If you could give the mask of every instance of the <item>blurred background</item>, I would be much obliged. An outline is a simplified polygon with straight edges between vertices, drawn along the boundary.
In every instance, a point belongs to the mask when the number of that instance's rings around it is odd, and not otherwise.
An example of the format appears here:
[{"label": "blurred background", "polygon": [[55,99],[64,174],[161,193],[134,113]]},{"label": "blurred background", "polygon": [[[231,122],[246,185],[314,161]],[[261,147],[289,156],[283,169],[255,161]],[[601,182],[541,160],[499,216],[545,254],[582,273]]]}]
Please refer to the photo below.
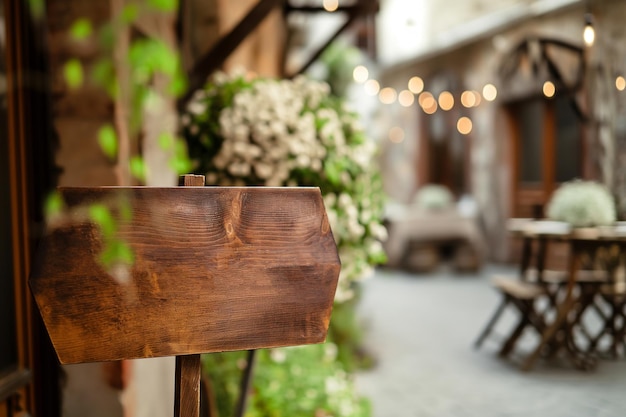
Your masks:
[{"label": "blurred background", "polygon": [[[527,375],[496,359],[488,349],[476,353],[471,346],[499,300],[488,281],[493,272],[515,274],[522,248],[507,229],[511,218],[544,219],[552,196],[561,184],[580,179],[602,183],[614,200],[616,220],[626,216],[626,0],[119,0],[0,0],[0,412],[0,416],[158,416],[171,414],[174,367],[171,358],[146,361],[60,366],[26,284],[47,216],[63,207],[53,191],[56,186],[176,185],[178,173],[206,173],[208,185],[317,185],[322,188],[344,268],[327,350],[298,355],[295,350],[269,352],[256,369],[262,382],[251,388],[247,416],[469,416],[624,415],[619,389],[626,381],[620,360],[589,374],[566,368],[544,368]],[[328,83],[315,114],[331,107],[343,133],[324,140],[323,121],[316,125],[316,138],[325,144],[318,163],[290,152],[289,176],[274,184],[257,153],[279,147],[278,142],[254,145],[247,158],[220,163],[228,134],[209,130],[207,119],[223,124],[222,109],[236,106],[238,100],[209,102],[213,90],[222,99],[231,79],[211,78],[217,70],[253,85],[259,79],[294,80],[301,76]],[[209,397],[219,404],[235,402],[245,357],[204,359]],[[206,415],[230,416],[234,406],[212,405]],[[305,378],[316,373],[319,361],[328,361],[329,374]],[[564,249],[554,253],[552,264],[563,267]],[[344,104],[327,104],[326,96]],[[281,95],[260,99],[262,105]],[[278,162],[269,172],[281,171]]]}]

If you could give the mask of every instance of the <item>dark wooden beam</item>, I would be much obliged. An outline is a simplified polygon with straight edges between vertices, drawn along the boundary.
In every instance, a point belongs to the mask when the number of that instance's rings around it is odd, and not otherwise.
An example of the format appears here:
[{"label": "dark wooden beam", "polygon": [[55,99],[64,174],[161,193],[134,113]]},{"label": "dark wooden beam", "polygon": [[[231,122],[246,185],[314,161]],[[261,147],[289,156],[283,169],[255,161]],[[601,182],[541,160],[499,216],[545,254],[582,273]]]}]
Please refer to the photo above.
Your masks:
[{"label": "dark wooden beam", "polygon": [[[336,11],[346,13],[348,17],[345,23],[337,29],[337,31],[321,46],[317,49],[309,59],[299,70],[288,76],[288,78],[292,78],[306,71],[321,55],[341,34],[359,18],[374,14],[379,11],[379,0],[362,0],[353,5],[340,7]],[[329,13],[321,7],[307,6],[298,7],[287,5],[286,8],[287,12],[296,12],[315,13],[322,12]]]},{"label": "dark wooden beam", "polygon": [[237,25],[227,34],[218,41],[209,52],[199,59],[191,70],[189,76],[189,85],[187,93],[179,100],[179,108],[183,108],[189,100],[194,92],[202,87],[209,75],[222,66],[225,61],[230,55],[241,43],[266,17],[271,11],[280,6],[282,6],[285,0],[260,0]]}]

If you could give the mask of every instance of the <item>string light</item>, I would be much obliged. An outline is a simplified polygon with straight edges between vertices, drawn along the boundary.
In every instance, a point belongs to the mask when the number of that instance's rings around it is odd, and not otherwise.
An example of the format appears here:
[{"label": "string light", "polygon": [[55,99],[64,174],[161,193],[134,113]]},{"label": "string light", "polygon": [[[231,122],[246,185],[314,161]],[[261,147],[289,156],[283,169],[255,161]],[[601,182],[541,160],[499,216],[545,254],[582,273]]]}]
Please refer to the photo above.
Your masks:
[{"label": "string light", "polygon": [[556,91],[555,84],[550,81],[546,81],[543,85],[543,94],[548,98],[550,98],[554,96]]},{"label": "string light", "polygon": [[397,126],[393,127],[389,130],[389,140],[394,143],[400,143],[404,141],[405,137],[405,131],[401,128]]},{"label": "string light", "polygon": [[484,86],[482,90],[483,98],[488,101],[490,101],[490,102],[495,100],[497,96],[497,89],[493,84],[489,83]]},{"label": "string light", "polygon": [[464,135],[465,135],[469,134],[472,130],[473,126],[473,124],[470,118],[464,116],[464,117],[459,118],[457,122],[457,128],[458,132]]},{"label": "string light", "polygon": [[358,83],[363,83],[368,80],[369,76],[369,72],[367,68],[363,65],[359,65],[354,68],[353,73],[353,79]]},{"label": "string light", "polygon": [[442,110],[447,111],[451,110],[453,108],[454,104],[454,98],[452,94],[448,91],[443,91],[439,96],[438,100],[439,106]]},{"label": "string light", "polygon": [[624,91],[626,88],[626,78],[625,80],[624,76],[618,76],[615,81],[615,83],[617,90],[622,91]]},{"label": "string light", "polygon": [[[358,65],[353,70],[353,77],[354,81],[364,85],[365,92],[369,95],[374,96],[378,95],[380,101],[385,104],[391,104],[397,101],[401,105],[405,107],[409,107],[415,103],[415,96],[418,96],[418,102],[424,111],[428,114],[433,114],[439,108],[445,111],[449,111],[454,107],[456,100],[453,94],[447,90],[439,94],[438,98],[433,96],[430,92],[424,91],[425,84],[422,78],[418,76],[412,76],[407,83],[408,89],[398,92],[394,89],[390,87],[382,87],[378,81],[373,79],[369,79],[369,70],[364,65]],[[494,101],[498,95],[498,91],[495,85],[491,83],[488,83],[483,86],[482,93],[474,90],[466,90],[462,92],[460,99],[461,104],[467,108],[478,107],[483,100],[490,102]],[[544,87],[546,96],[550,97],[555,94],[550,95],[551,88],[550,84],[554,90],[553,83],[547,83]],[[621,83],[625,83],[622,89],[626,88],[626,82],[623,77],[616,78],[616,85],[619,90]]]},{"label": "string light", "polygon": [[424,112],[428,114],[432,114],[436,112],[437,108],[437,102],[434,97],[431,93],[426,91],[421,93],[418,98],[418,101]]},{"label": "string light", "polygon": [[407,90],[402,90],[398,95],[398,101],[402,106],[406,107],[410,107],[414,103],[415,99],[415,97],[411,91]]},{"label": "string light", "polygon": [[339,3],[338,0],[324,0],[323,2],[323,6],[325,10],[329,12],[333,12],[337,10],[338,8]]},{"label": "string light", "polygon": [[374,96],[378,94],[380,90],[380,84],[375,80],[371,79],[366,81],[364,85],[365,91],[368,95]]},{"label": "string light", "polygon": [[379,94],[379,98],[382,103],[385,104],[391,104],[395,102],[397,97],[397,93],[396,90],[390,87],[386,87],[382,89],[381,89]]},{"label": "string light", "polygon": [[473,91],[465,90],[461,95],[461,102],[464,107],[469,108],[474,107],[476,104],[476,96]]},{"label": "string light", "polygon": [[419,94],[423,91],[424,87],[424,83],[422,79],[418,76],[414,76],[409,80],[408,85],[408,89],[414,94]]},{"label": "string light", "polygon": [[593,26],[593,16],[589,13],[585,13],[585,26],[583,32],[583,40],[586,46],[590,47],[594,44],[595,38],[595,30]]}]

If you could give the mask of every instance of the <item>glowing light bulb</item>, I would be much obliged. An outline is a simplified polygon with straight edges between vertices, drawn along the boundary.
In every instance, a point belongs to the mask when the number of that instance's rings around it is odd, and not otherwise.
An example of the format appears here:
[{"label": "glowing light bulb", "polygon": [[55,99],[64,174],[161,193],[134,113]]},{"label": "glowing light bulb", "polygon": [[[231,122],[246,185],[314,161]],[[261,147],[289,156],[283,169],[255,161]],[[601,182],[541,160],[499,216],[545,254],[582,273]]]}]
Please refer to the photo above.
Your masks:
[{"label": "glowing light bulb", "polygon": [[476,96],[473,91],[465,90],[461,95],[461,102],[464,107],[469,108],[473,107],[477,105],[477,101]]},{"label": "glowing light bulb", "polygon": [[429,92],[426,91],[421,93],[418,98],[418,101],[424,112],[428,114],[432,114],[436,112],[438,107],[437,102],[433,95]]},{"label": "glowing light bulb", "polygon": [[593,46],[595,39],[595,30],[593,26],[593,16],[588,12],[585,16],[585,26],[583,32],[583,40],[586,46]]},{"label": "glowing light bulb", "polygon": [[323,6],[325,10],[329,12],[333,12],[337,10],[339,4],[338,0],[324,0],[323,2]]},{"label": "glowing light bulb", "polygon": [[556,91],[555,84],[550,81],[546,81],[543,85],[543,93],[546,97],[550,98],[554,96]]},{"label": "glowing light bulb", "polygon": [[397,93],[396,90],[390,87],[386,87],[382,89],[381,89],[379,93],[379,97],[380,101],[384,104],[391,104],[395,102],[397,97]]},{"label": "glowing light bulb", "polygon": [[377,95],[380,90],[380,86],[378,82],[378,81],[371,79],[365,82],[364,86],[365,92],[369,95],[373,96]]},{"label": "glowing light bulb", "polygon": [[490,102],[495,100],[497,96],[497,89],[494,85],[489,83],[484,86],[482,91],[483,97],[485,100],[490,101]]},{"label": "glowing light bulb", "polygon": [[439,106],[442,110],[447,111],[451,110],[453,108],[454,104],[454,98],[452,94],[448,91],[444,91],[439,95],[438,102]]},{"label": "glowing light bulb", "polygon": [[367,68],[363,65],[359,65],[354,68],[353,73],[353,79],[358,83],[363,83],[368,80],[369,76],[369,72]]},{"label": "glowing light bulb", "polygon": [[473,124],[470,118],[464,116],[464,117],[459,118],[457,122],[457,129],[461,134],[465,135],[469,134],[472,130],[473,126]]},{"label": "glowing light bulb", "polygon": [[409,107],[414,104],[415,98],[415,97],[411,91],[407,90],[404,90],[400,92],[398,96],[398,100],[399,104],[405,107]]},{"label": "glowing light bulb", "polygon": [[401,128],[397,126],[390,128],[389,135],[389,140],[394,143],[400,143],[404,141],[405,137],[405,131]]},{"label": "glowing light bulb", "polygon": [[616,79],[615,83],[616,87],[619,91],[624,91],[626,88],[626,80],[624,76],[618,76]]},{"label": "glowing light bulb", "polygon": [[422,79],[418,76],[414,76],[409,80],[408,85],[409,90],[414,94],[419,94],[423,91],[424,87],[424,83]]}]

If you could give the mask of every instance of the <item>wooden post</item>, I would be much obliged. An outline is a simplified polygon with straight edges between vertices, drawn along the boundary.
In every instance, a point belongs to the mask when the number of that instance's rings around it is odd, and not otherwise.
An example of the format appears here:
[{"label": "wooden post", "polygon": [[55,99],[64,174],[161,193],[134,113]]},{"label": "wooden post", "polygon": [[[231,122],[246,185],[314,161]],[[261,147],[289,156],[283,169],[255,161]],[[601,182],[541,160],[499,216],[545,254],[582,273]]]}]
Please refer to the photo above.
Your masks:
[{"label": "wooden post", "polygon": [[[199,417],[200,409],[200,391],[201,369],[201,359],[200,354],[194,354],[190,355],[182,355],[176,356],[175,383],[175,394],[174,417]],[[183,175],[179,177],[179,186],[199,186],[201,187],[205,185],[205,176],[201,175]]]},{"label": "wooden post", "polygon": [[192,355],[182,355],[176,356],[175,389],[175,396],[174,417],[199,417],[201,367],[200,354],[194,354]]}]

